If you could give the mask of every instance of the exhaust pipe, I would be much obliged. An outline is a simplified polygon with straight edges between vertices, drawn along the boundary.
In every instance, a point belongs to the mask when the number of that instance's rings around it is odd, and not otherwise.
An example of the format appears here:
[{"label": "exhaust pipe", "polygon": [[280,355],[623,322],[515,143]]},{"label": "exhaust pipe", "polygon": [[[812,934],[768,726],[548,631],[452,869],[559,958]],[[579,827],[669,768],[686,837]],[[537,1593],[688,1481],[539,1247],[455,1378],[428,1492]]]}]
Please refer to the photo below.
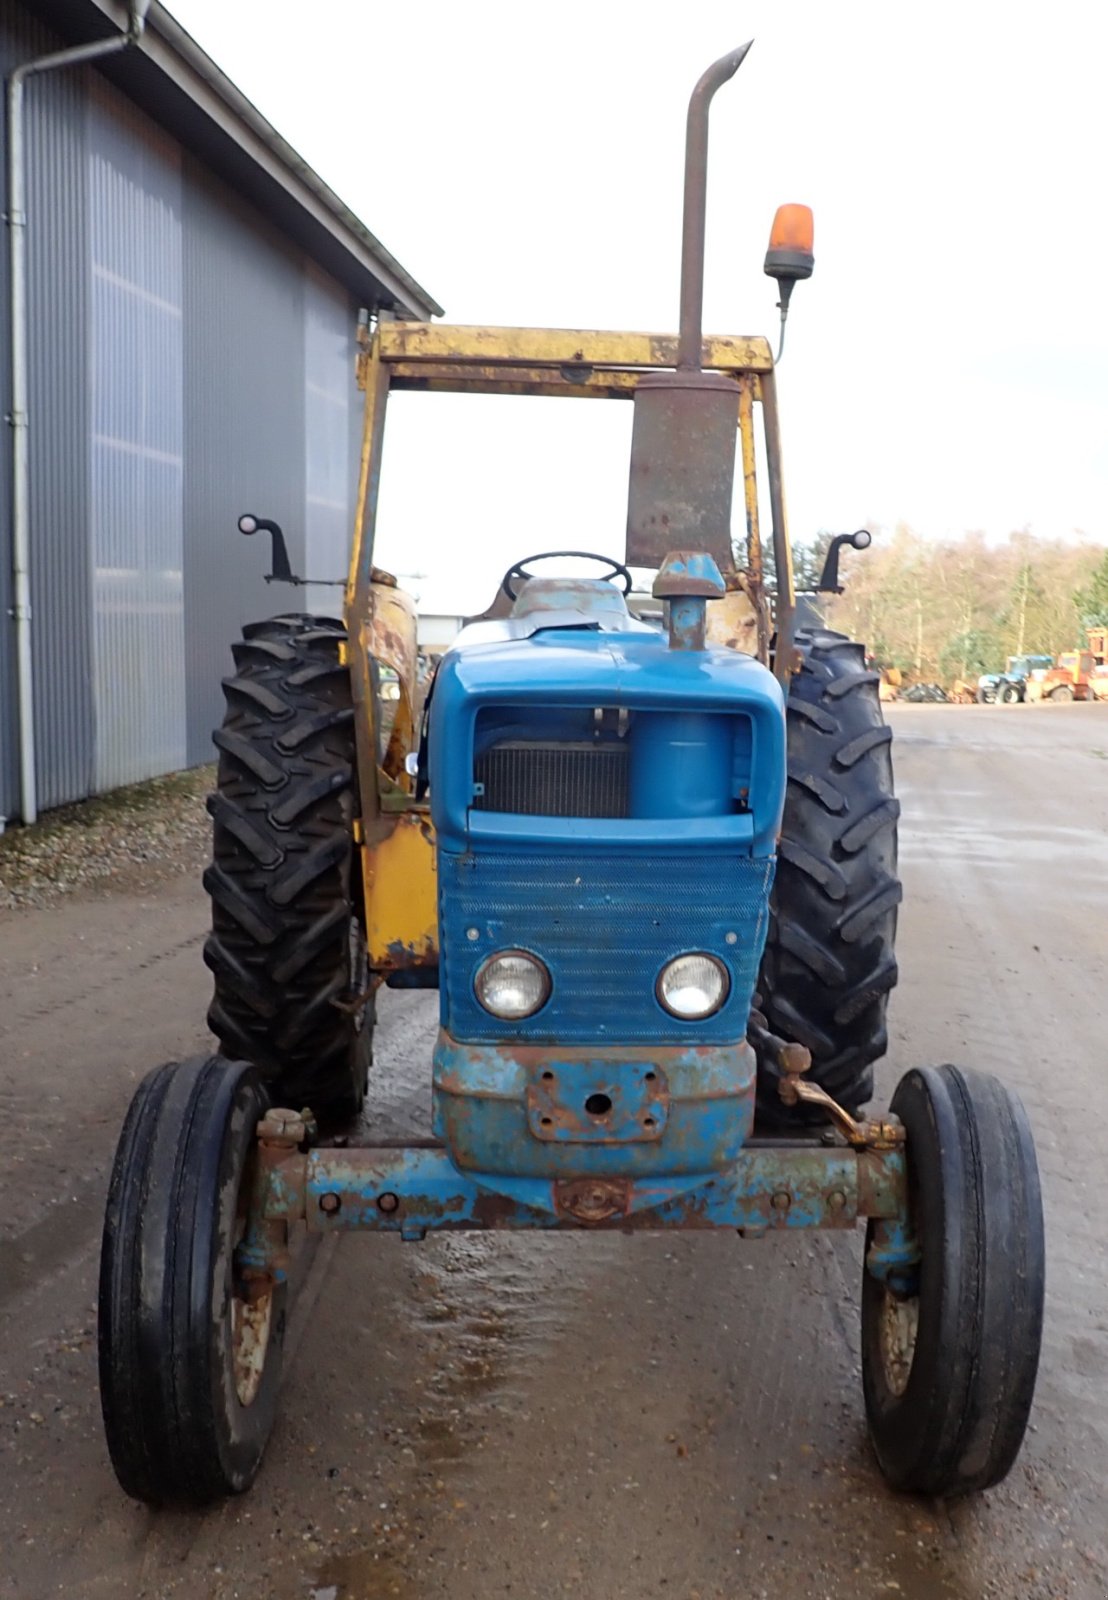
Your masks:
[{"label": "exhaust pipe", "polygon": [[724,572],[733,570],[730,527],[735,466],[739,387],[735,380],[722,374],[702,372],[702,322],[709,106],[716,91],[734,75],[750,48],[752,40],[718,60],[701,76],[690,98],[687,118],[678,358],[676,371],[644,373],[635,388],[625,561],[628,565],[659,568],[671,551],[697,551],[709,554]]}]

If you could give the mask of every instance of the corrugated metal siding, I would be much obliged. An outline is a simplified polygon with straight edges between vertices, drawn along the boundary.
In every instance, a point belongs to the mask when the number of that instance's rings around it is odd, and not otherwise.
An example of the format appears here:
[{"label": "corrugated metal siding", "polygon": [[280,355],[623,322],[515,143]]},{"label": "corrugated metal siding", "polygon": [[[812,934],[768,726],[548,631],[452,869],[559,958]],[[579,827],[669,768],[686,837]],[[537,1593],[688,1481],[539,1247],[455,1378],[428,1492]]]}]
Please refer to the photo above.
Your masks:
[{"label": "corrugated metal siding", "polygon": [[[0,816],[15,817],[19,810],[19,729],[16,705],[16,631],[11,613],[11,431],[5,425],[0,438]],[[50,725],[61,733],[62,749],[53,757],[39,753],[40,780],[52,794],[63,794],[86,768],[86,738],[91,739],[91,729],[66,716],[67,694],[87,666],[79,651],[87,632],[78,627],[71,639],[75,662],[63,662],[55,683],[53,663],[37,650],[39,714],[50,712]],[[80,137],[80,81],[62,87],[62,93],[32,78],[24,93],[29,137],[42,130],[43,115],[59,114],[67,126],[53,135],[34,168],[38,190],[57,151],[68,155],[58,170],[63,182],[72,171],[72,142]],[[58,48],[62,41],[28,14],[6,5],[0,20],[0,77],[7,78],[13,68]],[[38,379],[38,390],[31,395],[33,429],[29,443],[36,483],[50,471],[50,439],[41,432],[57,411],[42,388],[43,373],[49,378],[50,351],[32,348],[32,381]],[[8,248],[5,228],[0,246],[0,417],[11,407]],[[67,562],[61,570],[62,594],[43,613],[43,625],[53,617],[53,644],[66,639],[66,597],[74,595],[75,575]],[[8,210],[8,160],[6,156],[6,117],[0,117],[0,214]],[[66,226],[58,237],[62,250],[76,250],[80,236],[78,227]],[[40,277],[30,286],[36,304],[50,301],[51,286]],[[74,328],[74,308],[67,295],[61,307],[62,324]],[[32,535],[42,538],[52,531],[39,514],[32,522]],[[38,230],[38,267],[43,268],[42,242],[51,235]],[[72,417],[61,442],[74,443]],[[36,586],[35,603],[47,602],[42,587]],[[45,331],[55,346],[54,330]],[[72,361],[64,368],[72,379]]]},{"label": "corrugated metal siding", "polygon": [[[5,425],[0,430],[0,817],[12,816],[17,808],[18,786],[18,745],[16,710],[14,627],[10,613],[12,602],[11,568],[12,560],[10,513],[10,431]],[[6,357],[10,334],[8,319],[9,289],[7,240],[0,246],[0,418],[7,416],[10,406],[9,364]],[[0,17],[0,73],[5,81],[10,72],[28,52],[25,37],[6,14]],[[7,213],[6,119],[0,119],[0,212]]]},{"label": "corrugated metal siding", "polygon": [[[335,580],[346,576],[354,511],[356,457],[351,455],[351,410],[360,408],[355,376],[355,341],[356,311],[343,289],[310,265],[306,267],[304,317],[305,377],[305,576]],[[334,586],[313,585],[303,591],[303,608],[315,614],[342,615],[342,592]]]},{"label": "corrugated metal siding", "polygon": [[31,576],[39,805],[44,809],[90,794],[93,779],[94,709],[92,688],[89,541],[89,408],[84,356],[88,344],[85,72],[68,70],[32,79],[27,86],[28,200],[29,419]]},{"label": "corrugated metal siding", "polygon": [[[28,85],[32,562],[39,800],[43,810],[113,785],[211,758],[210,732],[223,713],[219,679],[231,666],[230,646],[247,620],[287,610],[338,610],[339,589],[291,590],[263,583],[270,565],[267,539],[244,540],[234,525],[244,509],[275,516],[285,527],[294,571],[341,578],[347,566],[361,406],[353,385],[355,309],[346,293],[95,72],[85,69],[36,78]],[[0,453],[0,816],[17,814],[18,781],[10,570],[10,440]],[[5,7],[0,42],[2,70],[60,45],[45,29]],[[6,330],[0,321],[0,402],[7,408]],[[0,250],[0,318],[8,306],[6,252]]]},{"label": "corrugated metal siding", "polygon": [[304,266],[279,234],[187,155],[184,168],[184,483],[187,758],[192,765],[212,759],[211,730],[223,716],[220,677],[232,668],[230,646],[247,620],[304,608],[301,592],[264,583],[262,575],[271,570],[267,535],[246,539],[236,531],[237,516],[246,511],[274,517],[285,529],[293,571],[305,572],[305,487]]},{"label": "corrugated metal siding", "polygon": [[179,147],[118,95],[95,83],[89,96],[88,155],[90,305],[92,602],[94,619],[94,678],[97,719],[94,783],[99,791],[182,767],[186,762],[182,503],[183,425],[181,158]]}]

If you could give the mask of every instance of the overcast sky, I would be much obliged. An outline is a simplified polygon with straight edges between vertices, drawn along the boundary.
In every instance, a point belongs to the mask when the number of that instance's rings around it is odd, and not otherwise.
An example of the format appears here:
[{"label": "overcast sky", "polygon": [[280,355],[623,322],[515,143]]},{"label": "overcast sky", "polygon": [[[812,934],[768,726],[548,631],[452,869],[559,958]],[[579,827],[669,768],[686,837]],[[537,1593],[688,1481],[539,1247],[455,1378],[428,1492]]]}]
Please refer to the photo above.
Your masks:
[{"label": "overcast sky", "polygon": [[[795,290],[780,384],[792,536],[905,520],[934,537],[979,527],[998,539],[1015,529],[1108,542],[1108,333],[1104,67],[1108,12],[1087,0],[1051,4],[793,0],[789,4],[557,0],[558,4],[263,0],[169,0],[182,24],[456,321],[666,330],[676,327],[684,109],[703,67],[748,36],[756,45],[712,110],[705,329],[722,333],[775,333],[775,285],[761,273],[769,225],[777,203],[804,200],[816,210],[816,275]],[[391,405],[377,554],[393,570],[434,574],[416,584],[434,609],[469,609],[513,556],[558,544],[622,553],[630,406],[474,397],[398,396]]]}]

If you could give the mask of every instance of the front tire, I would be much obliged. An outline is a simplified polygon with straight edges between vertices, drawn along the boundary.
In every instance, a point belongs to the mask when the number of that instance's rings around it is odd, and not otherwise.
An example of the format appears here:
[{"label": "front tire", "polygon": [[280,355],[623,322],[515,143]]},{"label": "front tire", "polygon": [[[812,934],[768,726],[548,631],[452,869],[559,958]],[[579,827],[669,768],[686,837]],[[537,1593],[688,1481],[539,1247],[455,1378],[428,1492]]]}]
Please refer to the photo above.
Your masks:
[{"label": "front tire", "polygon": [[216,791],[208,801],[214,824],[213,861],[203,878],[212,902],[212,930],[203,955],[216,980],[208,1022],[226,1054],[255,1064],[278,1100],[331,1121],[348,1120],[362,1108],[371,1058],[374,1012],[360,916],[360,874],[354,846],[354,819],[357,812],[354,717],[349,669],[341,658],[346,634],[338,622],[306,616],[286,616],[248,626],[233,650],[236,672],[223,681],[227,707],[223,725],[213,736],[220,753]]},{"label": "front tire", "polygon": [[[887,999],[898,978],[894,946],[901,887],[897,874],[897,821],[900,809],[893,792],[890,731],[879,708],[879,675],[865,670],[864,648],[835,632],[815,630],[797,634],[804,661],[791,680],[787,700],[788,783],[767,942],[758,984],[762,1009],[772,1033],[808,1047],[813,1058],[808,1076],[852,1112],[858,1112],[873,1095],[873,1063],[885,1053]],[[779,1097],[780,1068],[769,1056],[759,1059],[758,1102],[762,1125],[824,1122],[819,1107],[784,1107]]]},{"label": "front tire", "polygon": [[250,1195],[256,1128],[269,1102],[253,1067],[214,1056],[161,1067],[144,1079],[132,1102],[115,1155],[103,1234],[99,1294],[99,1370],[103,1418],[112,1465],[125,1493],[150,1504],[207,1502],[247,1489],[257,1473],[275,1416],[285,1330],[286,1285],[270,1285],[266,1293],[249,1301],[235,1275],[233,1253]]},{"label": "front tire", "polygon": [[[995,1077],[948,1065],[909,1073],[901,1080],[890,1106],[906,1127],[910,1222],[921,1256],[913,1294],[896,1294],[866,1270],[862,1298],[862,1372],[867,1419],[881,1471],[894,1488],[930,1495],[955,1496],[986,1489],[1007,1476],[1021,1447],[1032,1402],[1040,1350],[1045,1278],[1043,1224],[1037,1162],[1022,1103]],[[867,1249],[875,1231],[869,1224]]]},{"label": "front tire", "polygon": [[1063,684],[1054,688],[1050,693],[1049,697],[1051,701],[1058,703],[1068,703],[1073,701],[1075,697],[1073,688],[1069,685]]}]

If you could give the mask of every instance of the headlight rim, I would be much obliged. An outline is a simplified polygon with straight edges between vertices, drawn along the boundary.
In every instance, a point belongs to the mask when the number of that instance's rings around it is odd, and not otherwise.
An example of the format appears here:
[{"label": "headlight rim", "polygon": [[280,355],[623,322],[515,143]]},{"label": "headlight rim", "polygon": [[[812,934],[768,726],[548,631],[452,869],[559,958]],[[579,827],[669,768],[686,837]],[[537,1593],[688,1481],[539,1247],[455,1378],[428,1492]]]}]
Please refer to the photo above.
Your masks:
[{"label": "headlight rim", "polygon": [[[492,951],[480,961],[474,971],[472,981],[472,992],[477,1003],[486,1015],[499,1022],[514,1023],[528,1021],[542,1011],[549,1002],[553,991],[553,980],[549,967],[538,953],[525,947],[514,946]],[[529,1011],[508,1016],[494,1010],[483,1000],[479,984],[482,975],[494,962],[512,957],[523,958],[537,968],[544,981],[543,993],[539,1002]]]},{"label": "headlight rim", "polygon": [[[731,995],[732,977],[730,969],[725,960],[714,952],[702,949],[682,951],[666,960],[660,969],[655,981],[655,999],[668,1016],[676,1021],[696,1024],[717,1016],[724,1009]],[[691,958],[705,959],[716,968],[722,978],[722,989],[717,1003],[707,1010],[693,1014],[677,1011],[667,1002],[663,988],[663,981],[667,972],[679,962]]]}]

